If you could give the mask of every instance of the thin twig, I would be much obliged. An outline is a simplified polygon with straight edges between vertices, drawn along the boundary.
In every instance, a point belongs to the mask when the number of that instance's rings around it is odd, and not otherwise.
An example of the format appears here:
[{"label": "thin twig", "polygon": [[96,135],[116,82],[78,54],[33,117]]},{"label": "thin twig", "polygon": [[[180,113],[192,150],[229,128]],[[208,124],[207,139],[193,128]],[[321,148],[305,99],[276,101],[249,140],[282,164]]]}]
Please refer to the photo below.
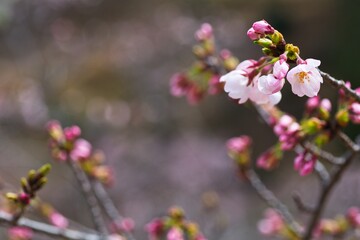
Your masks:
[{"label": "thin twig", "polygon": [[359,152],[360,150],[360,146],[351,140],[346,134],[341,131],[338,131],[337,134],[339,138],[343,141],[348,148],[349,148],[354,152]]},{"label": "thin twig", "polygon": [[250,182],[253,187],[256,191],[260,197],[266,201],[268,205],[277,210],[282,216],[284,220],[289,226],[292,232],[298,236],[300,236],[301,229],[299,225],[294,218],[286,206],[286,205],[281,202],[263,183],[255,172],[254,170],[250,169],[245,172],[246,176]]},{"label": "thin twig", "polygon": [[336,165],[340,165],[344,163],[344,159],[341,157],[337,157],[332,154],[331,153],[324,150],[307,141],[306,141],[301,144],[306,150],[319,158],[320,158],[327,161],[332,164]]},{"label": "thin twig", "polygon": [[101,209],[99,205],[99,203],[93,192],[90,181],[86,175],[77,163],[73,161],[68,161],[81,187],[83,194],[86,200],[92,215],[92,219],[95,225],[95,228],[104,236],[106,236],[108,232],[106,226],[105,222],[102,216]]},{"label": "thin twig", "polygon": [[294,193],[293,196],[292,196],[295,203],[298,209],[303,212],[308,213],[314,213],[314,208],[305,204],[298,193]]},{"label": "thin twig", "polygon": [[331,76],[331,75],[320,70],[319,69],[320,74],[324,77],[325,81],[331,85],[332,86],[338,89],[342,89],[344,91],[347,96],[351,97],[357,101],[360,102],[360,95],[359,95],[352,89],[346,86],[345,82],[343,80],[339,80]]},{"label": "thin twig", "polygon": [[[57,237],[72,240],[101,240],[102,238],[101,236],[94,234],[68,229],[63,229],[47,224],[26,218],[22,217],[17,222],[16,226],[26,227],[31,229],[36,232],[45,234],[49,236]],[[7,226],[14,226],[12,223],[13,216],[11,214],[1,211],[0,212],[0,224]]]},{"label": "thin twig", "polygon": [[322,189],[320,196],[316,205],[315,210],[311,218],[305,234],[303,240],[307,240],[311,239],[314,230],[323,211],[327,200],[330,193],[336,184],[340,179],[344,172],[350,164],[357,154],[357,152],[353,151],[352,154],[347,157],[345,161],[341,166],[337,166],[335,171],[334,174],[332,174],[330,182]]},{"label": "thin twig", "polygon": [[[103,207],[108,217],[112,219],[113,223],[117,224],[121,222],[124,218],[116,207],[114,203],[108,194],[103,185],[99,181],[93,180],[91,181],[94,191],[94,192],[100,203]],[[134,236],[129,232],[124,231],[124,235],[126,236],[128,240],[135,240]]]}]

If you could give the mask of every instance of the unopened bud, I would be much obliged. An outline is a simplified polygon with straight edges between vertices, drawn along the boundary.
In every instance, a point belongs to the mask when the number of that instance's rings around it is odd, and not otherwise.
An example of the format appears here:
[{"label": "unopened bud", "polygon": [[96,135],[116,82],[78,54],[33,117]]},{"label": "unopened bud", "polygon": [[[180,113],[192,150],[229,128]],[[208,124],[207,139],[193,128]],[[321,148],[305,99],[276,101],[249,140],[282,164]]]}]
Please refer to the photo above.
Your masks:
[{"label": "unopened bud", "polygon": [[15,193],[9,192],[5,194],[5,197],[10,200],[13,201],[18,201],[18,195]]},{"label": "unopened bud", "polygon": [[262,51],[265,55],[269,56],[272,56],[272,50],[266,47],[264,47],[263,49],[262,47]]},{"label": "unopened bud", "polygon": [[337,122],[339,126],[343,127],[347,126],[347,123],[348,125],[350,119],[349,114],[347,110],[348,109],[342,109],[338,111],[335,118],[336,118],[336,122]]},{"label": "unopened bud", "polygon": [[26,178],[22,177],[24,178],[21,178],[21,184],[22,190],[26,193],[30,193],[31,191],[30,187]]},{"label": "unopened bud", "polygon": [[279,32],[276,29],[275,31],[270,37],[272,41],[275,45],[277,45],[282,42],[284,41],[283,35]]},{"label": "unopened bud", "polygon": [[49,172],[51,170],[51,166],[50,164],[47,164],[43,165],[43,166],[39,168],[38,172],[42,174],[44,176],[46,176]]},{"label": "unopened bud", "polygon": [[269,39],[267,38],[261,38],[258,40],[256,40],[253,42],[263,47],[269,48],[270,47],[274,46],[273,42]]},{"label": "unopened bud", "polygon": [[316,133],[320,130],[322,129],[322,128],[325,124],[325,122],[317,118],[313,117],[311,118],[306,120],[301,123],[301,127],[303,131],[305,134],[309,134],[311,135]]}]

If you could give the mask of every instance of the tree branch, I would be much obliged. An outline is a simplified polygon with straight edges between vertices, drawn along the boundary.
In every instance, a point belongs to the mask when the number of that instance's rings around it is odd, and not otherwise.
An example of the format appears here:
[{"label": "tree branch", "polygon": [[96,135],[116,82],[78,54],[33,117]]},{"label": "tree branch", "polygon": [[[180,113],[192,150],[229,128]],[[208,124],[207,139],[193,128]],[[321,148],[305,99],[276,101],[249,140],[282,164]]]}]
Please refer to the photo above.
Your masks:
[{"label": "tree branch", "polygon": [[[108,194],[104,187],[99,181],[93,180],[91,181],[94,191],[94,192],[100,203],[103,207],[105,211],[109,218],[113,219],[112,220],[115,224],[121,222],[124,218],[120,213],[116,207],[114,203]],[[135,240],[134,236],[129,232],[124,231],[124,234],[127,238],[129,240]]]},{"label": "tree branch", "polygon": [[[61,237],[65,239],[74,240],[99,240],[103,239],[101,236],[94,234],[68,229],[63,229],[47,224],[22,217],[17,222],[16,226],[26,227],[32,229],[33,231],[55,237]],[[0,224],[7,226],[14,226],[12,222],[13,217],[11,214],[1,211],[0,212]]]},{"label": "tree branch", "polygon": [[84,196],[86,200],[92,215],[93,221],[95,225],[95,228],[100,232],[102,236],[106,236],[108,232],[106,226],[105,222],[102,216],[101,209],[99,205],[98,201],[93,192],[90,181],[86,175],[77,163],[73,161],[69,160],[69,164],[75,175],[81,187]]},{"label": "tree branch", "polygon": [[269,206],[277,210],[282,216],[284,220],[290,228],[293,233],[298,236],[300,236],[301,230],[300,226],[299,225],[294,218],[288,209],[285,204],[284,204],[266,187],[253,169],[250,169],[245,172],[247,178],[250,182],[253,187],[261,198],[266,201]]},{"label": "tree branch", "polygon": [[334,174],[332,174],[330,182],[324,186],[321,192],[320,196],[316,205],[314,213],[311,218],[305,234],[303,240],[310,240],[312,236],[314,230],[322,213],[329,195],[332,190],[336,184],[340,179],[344,172],[350,164],[357,154],[358,152],[353,151],[346,159],[344,163],[341,165],[336,167]]},{"label": "tree branch", "polygon": [[359,95],[352,89],[346,86],[344,81],[336,79],[329,74],[319,70],[320,74],[324,77],[325,81],[331,85],[332,86],[338,89],[342,89],[344,91],[346,95],[354,99],[358,102],[360,102],[360,95]]}]

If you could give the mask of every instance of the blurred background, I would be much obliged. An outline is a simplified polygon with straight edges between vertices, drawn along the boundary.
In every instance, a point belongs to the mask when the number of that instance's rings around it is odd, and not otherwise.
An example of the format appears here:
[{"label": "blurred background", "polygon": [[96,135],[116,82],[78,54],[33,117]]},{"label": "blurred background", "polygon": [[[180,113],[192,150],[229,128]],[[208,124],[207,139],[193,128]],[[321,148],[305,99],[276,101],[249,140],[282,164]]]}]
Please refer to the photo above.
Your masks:
[{"label": "blurred background", "polygon": [[[321,69],[339,78],[352,81],[353,86],[359,85],[357,76],[360,32],[358,28],[360,2],[347,0],[292,0],[264,1],[256,0],[149,0],[145,1],[93,0],[0,0],[0,175],[4,189],[17,189],[19,178],[29,170],[51,161],[54,167],[48,184],[39,196],[52,204],[68,218],[85,226],[92,227],[91,219],[76,182],[67,166],[52,161],[47,145],[47,137],[43,127],[49,119],[58,119],[65,126],[76,124],[82,128],[84,137],[106,153],[108,163],[114,168],[116,180],[110,192],[123,215],[133,218],[136,222],[135,235],[140,239],[145,239],[144,225],[154,217],[163,216],[171,205],[178,205],[184,208],[189,218],[198,222],[209,240],[260,239],[256,225],[266,207],[247,184],[238,180],[232,161],[226,155],[225,142],[228,138],[244,134],[252,135],[255,143],[253,153],[255,158],[275,142],[271,129],[261,123],[253,110],[234,104],[223,94],[207,98],[197,106],[189,106],[185,99],[174,98],[169,93],[169,78],[175,72],[186,69],[194,61],[191,49],[194,42],[194,33],[204,21],[212,23],[218,46],[229,49],[241,60],[261,57],[261,51],[246,37],[246,31],[254,21],[265,19],[283,34],[286,40],[300,46],[302,58],[312,57],[322,60]],[[308,203],[313,204],[317,194],[318,185],[314,176],[300,178],[292,167],[293,154],[287,153],[278,169],[270,173],[259,170],[260,176],[303,222],[307,217],[297,211],[290,195],[295,191],[299,192]],[[330,217],[339,212],[345,212],[348,207],[359,203],[360,189],[356,163],[350,170],[345,180],[340,183],[330,201],[325,215]],[[305,99],[294,96],[287,85],[280,107],[299,118]],[[326,86],[320,93],[335,100],[336,91]],[[348,132],[354,137],[360,129],[352,128]],[[334,151],[341,152],[341,146],[333,145]]]}]

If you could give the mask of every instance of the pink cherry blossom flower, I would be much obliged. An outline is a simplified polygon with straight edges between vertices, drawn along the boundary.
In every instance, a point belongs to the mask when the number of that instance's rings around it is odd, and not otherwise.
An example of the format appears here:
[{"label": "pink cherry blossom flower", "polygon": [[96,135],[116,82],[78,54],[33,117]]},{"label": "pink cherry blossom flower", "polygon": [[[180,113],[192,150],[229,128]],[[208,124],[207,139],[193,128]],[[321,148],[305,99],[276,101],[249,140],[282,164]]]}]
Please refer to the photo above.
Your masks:
[{"label": "pink cherry blossom flower", "polygon": [[297,155],[294,161],[294,169],[299,172],[299,173],[301,176],[305,176],[311,173],[313,170],[315,166],[317,159],[318,158],[314,155],[306,152],[304,152]]},{"label": "pink cherry blossom flower", "polygon": [[264,20],[262,20],[255,22],[252,26],[252,27],[256,33],[261,34],[273,34],[275,30],[269,23]]},{"label": "pink cherry blossom flower", "polygon": [[49,215],[49,219],[50,223],[57,227],[64,229],[68,227],[69,223],[67,218],[66,218],[61,214],[55,211],[54,211]]},{"label": "pink cherry blossom flower", "polygon": [[24,227],[15,226],[8,229],[8,235],[10,240],[28,240],[32,239],[33,235],[33,231],[31,229]]},{"label": "pink cherry blossom flower", "polygon": [[92,147],[90,143],[84,139],[79,139],[75,141],[73,149],[70,153],[70,158],[75,161],[84,160],[90,157]]},{"label": "pink cherry blossom flower", "polygon": [[280,79],[276,78],[273,74],[267,74],[269,75],[264,75],[259,78],[258,81],[258,85],[259,91],[263,93],[268,95],[271,94],[278,92],[281,90],[285,82],[285,80],[284,78]]},{"label": "pink cherry blossom flower", "polygon": [[179,228],[176,227],[172,227],[167,234],[166,239],[167,240],[185,240],[184,237],[183,231]]},{"label": "pink cherry blossom flower", "polygon": [[290,70],[287,75],[287,80],[291,83],[293,93],[301,97],[305,95],[309,97],[313,97],[317,95],[320,89],[320,86],[323,81],[323,79],[316,67],[318,67],[322,63],[318,60],[312,59],[308,59],[301,63],[295,67]]},{"label": "pink cherry blossom flower", "polygon": [[270,236],[278,234],[284,226],[284,223],[281,217],[276,211],[272,209],[268,209],[265,213],[265,218],[259,221],[258,225],[258,229],[260,232],[262,234],[266,236]]},{"label": "pink cherry blossom flower", "polygon": [[274,77],[278,79],[284,79],[289,70],[289,65],[286,61],[282,60],[280,60],[276,62],[275,63],[273,67],[273,73]]},{"label": "pink cherry blossom flower", "polygon": [[219,82],[225,82],[224,89],[232,99],[239,99],[239,103],[241,104],[245,102],[249,99],[254,102],[258,104],[264,104],[269,103],[274,105],[278,103],[281,98],[281,94],[274,95],[274,96],[263,93],[259,91],[258,86],[258,79],[259,77],[257,73],[255,60],[246,60],[241,62],[236,69],[221,77]]}]

